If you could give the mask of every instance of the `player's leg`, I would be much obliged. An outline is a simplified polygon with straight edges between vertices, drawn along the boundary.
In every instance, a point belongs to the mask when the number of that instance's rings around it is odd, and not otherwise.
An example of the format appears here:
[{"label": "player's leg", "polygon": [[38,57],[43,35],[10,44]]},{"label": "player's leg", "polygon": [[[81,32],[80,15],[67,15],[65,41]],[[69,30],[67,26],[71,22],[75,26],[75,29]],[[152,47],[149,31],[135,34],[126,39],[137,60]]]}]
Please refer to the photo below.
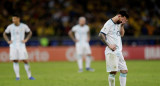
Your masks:
[{"label": "player's leg", "polygon": [[108,78],[109,86],[115,86],[115,76],[117,72],[118,71],[112,71],[114,72],[110,72]]},{"label": "player's leg", "polygon": [[84,51],[86,55],[86,70],[88,68],[89,69],[90,68],[91,60],[91,50],[88,42],[87,44],[86,42],[85,47],[85,51]]},{"label": "player's leg", "polygon": [[13,69],[15,73],[16,77],[16,80],[20,80],[19,66],[18,59],[18,52],[16,48],[10,47],[10,60],[14,61],[13,62]]},{"label": "player's leg", "polygon": [[26,71],[27,75],[30,80],[34,80],[34,79],[31,75],[30,66],[29,66],[28,62],[27,58],[28,60],[28,55],[26,49],[27,48],[22,47],[22,48],[18,50],[19,55],[19,59],[23,61],[24,63],[24,67]]},{"label": "player's leg", "polygon": [[120,74],[119,78],[120,82],[120,86],[126,86],[126,79],[128,78],[126,78],[128,71],[129,70],[120,70]]},{"label": "player's leg", "polygon": [[109,84],[109,86],[115,86],[115,76],[118,70],[118,57],[113,53],[106,53],[105,56],[106,62],[107,72],[109,72],[108,80]]},{"label": "player's leg", "polygon": [[79,70],[78,72],[83,72],[83,62],[82,55],[78,54],[77,57],[77,62]]},{"label": "player's leg", "polygon": [[85,45],[85,49],[86,59],[86,70],[89,71],[93,72],[95,70],[90,67],[91,65],[92,58],[91,54],[91,50],[89,44],[90,43],[86,43]]},{"label": "player's leg", "polygon": [[32,77],[30,67],[27,60],[23,60],[24,64],[24,67],[28,76],[29,79],[32,80],[36,80],[34,79],[36,78]]},{"label": "player's leg", "polygon": [[88,54],[86,57],[86,70],[89,71],[94,72],[95,70],[94,69],[90,67],[92,58],[91,54]]},{"label": "player's leg", "polygon": [[86,57],[86,70],[88,68],[89,70],[91,63],[91,54],[87,54]]},{"label": "player's leg", "polygon": [[77,62],[79,70],[78,72],[83,72],[83,59],[82,57],[83,53],[82,55],[83,51],[83,45],[82,45],[78,43],[76,43],[76,54]]},{"label": "player's leg", "polygon": [[122,54],[121,52],[119,55],[119,62],[118,67],[120,71],[120,75],[119,78],[120,82],[120,86],[126,86],[126,82],[127,78],[126,79],[128,71],[126,64],[126,63]]},{"label": "player's leg", "polygon": [[18,60],[13,60],[13,68],[16,75],[16,80],[20,80],[20,79],[19,66]]}]

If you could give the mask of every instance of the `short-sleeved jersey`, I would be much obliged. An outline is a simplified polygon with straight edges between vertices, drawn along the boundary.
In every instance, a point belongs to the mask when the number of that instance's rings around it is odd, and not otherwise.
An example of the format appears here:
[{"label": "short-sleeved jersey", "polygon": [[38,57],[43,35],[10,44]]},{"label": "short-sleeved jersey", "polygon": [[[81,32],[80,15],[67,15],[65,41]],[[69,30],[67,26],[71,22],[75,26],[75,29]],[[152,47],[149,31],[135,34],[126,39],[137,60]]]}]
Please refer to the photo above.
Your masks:
[{"label": "short-sleeved jersey", "polygon": [[19,26],[14,25],[16,24],[11,24],[6,28],[5,33],[10,33],[11,34],[11,38],[12,44],[11,42],[10,47],[25,47],[25,44],[21,42],[23,41],[21,40],[24,40],[25,34],[25,32],[30,32],[30,28],[25,24],[21,23],[20,24]]},{"label": "short-sleeved jersey", "polygon": [[74,31],[76,40],[78,40],[78,42],[87,42],[89,29],[88,25],[86,25],[80,26],[79,24],[72,27],[72,31],[73,33]]},{"label": "short-sleeved jersey", "polygon": [[[115,44],[117,47],[116,51],[122,51],[122,44],[120,32],[120,24],[115,24],[112,19],[109,19],[105,24],[101,30],[100,33],[102,33],[106,35],[106,42],[110,44]],[[108,49],[108,45],[106,48],[108,54],[109,53],[113,51],[109,48]]]}]

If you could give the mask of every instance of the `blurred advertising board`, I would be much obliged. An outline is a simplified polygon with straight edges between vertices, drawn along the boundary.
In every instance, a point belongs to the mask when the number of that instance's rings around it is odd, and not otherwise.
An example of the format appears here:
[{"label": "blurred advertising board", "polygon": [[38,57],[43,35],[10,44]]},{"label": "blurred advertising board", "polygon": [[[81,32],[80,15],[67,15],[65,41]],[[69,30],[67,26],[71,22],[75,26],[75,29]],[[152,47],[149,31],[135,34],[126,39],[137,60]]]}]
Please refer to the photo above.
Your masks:
[{"label": "blurred advertising board", "polygon": [[[27,47],[28,54],[29,56],[29,60],[35,62],[39,62],[56,61],[75,61],[76,59],[76,55],[74,46],[59,46],[55,47]],[[123,49],[123,54],[125,58],[125,59],[130,60],[149,60],[160,59],[160,46],[124,46]],[[97,61],[98,60],[105,60],[105,56],[104,53],[105,47],[103,46],[91,46],[92,52],[92,56],[93,60]],[[9,47],[1,47],[0,50],[0,62],[9,62]]]}]

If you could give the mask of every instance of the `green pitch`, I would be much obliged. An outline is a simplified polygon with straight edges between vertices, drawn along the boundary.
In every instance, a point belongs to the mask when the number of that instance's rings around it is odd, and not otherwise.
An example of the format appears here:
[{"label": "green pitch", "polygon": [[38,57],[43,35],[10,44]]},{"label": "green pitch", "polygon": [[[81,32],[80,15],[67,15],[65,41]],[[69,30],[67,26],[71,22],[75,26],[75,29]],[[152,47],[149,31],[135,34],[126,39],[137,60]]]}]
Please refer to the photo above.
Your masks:
[{"label": "green pitch", "polygon": [[[42,63],[44,62],[38,63],[30,63],[32,72],[32,75],[37,79],[32,81],[27,79],[27,76],[22,63],[20,65],[20,73],[21,77],[20,81],[16,81],[14,71],[13,73],[12,63],[0,63],[0,86],[108,86],[108,73],[106,73],[105,62],[103,61],[97,61],[99,62],[94,62],[92,63],[92,67],[95,68],[96,71],[95,72],[91,72],[85,71],[82,73],[78,73],[77,70],[77,64],[74,62],[52,62]],[[160,86],[160,61],[127,61],[127,63],[129,71],[127,78],[127,86]],[[119,76],[119,72],[118,74],[116,77],[116,86],[120,86],[119,84],[119,80],[118,76]]]}]

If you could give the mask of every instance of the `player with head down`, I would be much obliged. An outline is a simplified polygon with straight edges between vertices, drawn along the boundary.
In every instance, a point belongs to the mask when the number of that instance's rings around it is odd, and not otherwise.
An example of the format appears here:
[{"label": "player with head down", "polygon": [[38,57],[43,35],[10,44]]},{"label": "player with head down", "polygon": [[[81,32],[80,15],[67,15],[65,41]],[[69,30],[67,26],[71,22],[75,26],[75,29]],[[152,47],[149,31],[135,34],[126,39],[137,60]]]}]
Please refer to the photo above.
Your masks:
[{"label": "player with head down", "polygon": [[118,71],[120,71],[120,75],[119,78],[120,82],[120,86],[126,86],[126,78],[128,70],[126,64],[126,63],[122,54],[122,44],[121,37],[123,37],[125,32],[124,29],[124,24],[129,20],[127,20],[129,17],[126,11],[122,10],[120,11],[116,14],[117,15],[107,21],[104,25],[99,34],[99,36],[106,46],[105,52],[105,56],[106,62],[107,72],[109,72],[108,80],[109,82],[109,86],[115,86],[115,76]]}]

